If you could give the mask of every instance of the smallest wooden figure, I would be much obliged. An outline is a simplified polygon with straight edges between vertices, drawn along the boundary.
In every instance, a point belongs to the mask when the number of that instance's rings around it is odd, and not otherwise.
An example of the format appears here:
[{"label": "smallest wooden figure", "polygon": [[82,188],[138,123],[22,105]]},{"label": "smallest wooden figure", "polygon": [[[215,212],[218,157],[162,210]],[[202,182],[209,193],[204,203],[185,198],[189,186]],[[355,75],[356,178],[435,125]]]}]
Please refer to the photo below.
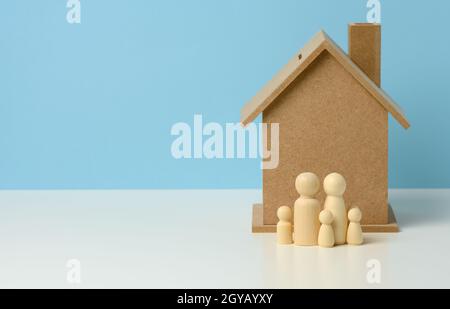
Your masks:
[{"label": "smallest wooden figure", "polygon": [[360,222],[362,218],[362,214],[360,209],[356,207],[357,208],[352,208],[348,213],[348,218],[350,222],[348,227],[347,236],[347,243],[350,245],[361,245],[363,242],[363,235]]},{"label": "smallest wooden figure", "polygon": [[335,243],[334,232],[332,225],[333,221],[333,213],[327,210],[323,210],[320,214],[319,216],[319,220],[322,225],[321,225],[319,233],[318,242],[319,246],[322,247],[327,248],[331,248],[333,247]]},{"label": "smallest wooden figure", "polygon": [[278,209],[277,214],[279,221],[277,225],[277,234],[278,244],[283,245],[288,245],[293,243],[292,230],[293,230],[292,225],[292,209],[287,206],[283,206]]}]

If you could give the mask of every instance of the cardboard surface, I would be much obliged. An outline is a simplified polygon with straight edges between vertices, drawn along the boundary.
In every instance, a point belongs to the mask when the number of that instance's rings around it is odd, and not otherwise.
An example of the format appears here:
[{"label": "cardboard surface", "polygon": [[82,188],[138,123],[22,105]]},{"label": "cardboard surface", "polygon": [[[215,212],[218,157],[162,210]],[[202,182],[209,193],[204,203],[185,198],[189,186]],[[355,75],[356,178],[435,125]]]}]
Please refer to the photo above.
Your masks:
[{"label": "cardboard surface", "polygon": [[[328,51],[324,50],[301,76],[297,78],[263,113],[263,123],[280,123],[279,149],[279,165],[277,169],[263,171],[263,188],[264,224],[273,224],[277,222],[276,211],[281,205],[292,206],[298,197],[294,184],[297,176],[303,172],[314,172],[322,181],[329,173],[336,172],[344,176],[347,182],[347,190],[344,196],[347,208],[355,206],[360,207],[364,215],[362,224],[388,224],[388,112],[378,104],[375,98]],[[317,196],[322,205],[326,197],[322,189]]]},{"label": "cardboard surface", "polygon": [[410,124],[400,107],[362,71],[349,57],[325,32],[321,31],[302,49],[287,64],[250,102],[245,105],[241,111],[241,122],[245,125],[253,121],[256,117],[273,103],[291,84],[295,80],[304,73],[315,60],[320,55],[326,50],[376,99],[375,103],[381,104],[404,128],[409,128]]},{"label": "cardboard surface", "polygon": [[349,49],[349,55],[352,61],[380,88],[381,82],[381,25],[377,24],[355,23],[348,26]]},{"label": "cardboard surface", "polygon": [[[396,219],[395,215],[391,206],[389,206],[389,221],[387,224],[369,225],[362,225],[363,232],[368,233],[395,233],[400,232],[400,229]],[[252,233],[276,233],[276,225],[264,225],[263,220],[263,208],[262,204],[253,204],[252,229]]]}]

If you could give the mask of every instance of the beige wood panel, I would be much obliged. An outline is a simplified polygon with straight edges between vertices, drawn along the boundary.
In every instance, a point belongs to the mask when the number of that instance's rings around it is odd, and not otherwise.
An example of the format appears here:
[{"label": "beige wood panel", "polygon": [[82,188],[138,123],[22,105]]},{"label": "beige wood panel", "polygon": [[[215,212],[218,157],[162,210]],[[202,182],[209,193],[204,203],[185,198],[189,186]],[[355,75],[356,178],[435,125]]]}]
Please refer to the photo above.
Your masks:
[{"label": "beige wood panel", "polygon": [[[263,186],[264,224],[277,224],[276,209],[283,205],[292,205],[298,197],[294,184],[297,175],[303,172],[313,172],[323,180],[328,173],[337,172],[343,175],[347,181],[347,191],[344,196],[347,207],[359,206],[363,212],[363,224],[388,224],[388,203],[387,199],[388,181],[388,114],[376,101],[374,97],[328,52],[324,51],[308,69],[291,84],[263,113],[263,122],[268,123],[280,123],[280,163],[277,169],[263,171]],[[318,199],[323,203],[325,196],[322,189]]]}]

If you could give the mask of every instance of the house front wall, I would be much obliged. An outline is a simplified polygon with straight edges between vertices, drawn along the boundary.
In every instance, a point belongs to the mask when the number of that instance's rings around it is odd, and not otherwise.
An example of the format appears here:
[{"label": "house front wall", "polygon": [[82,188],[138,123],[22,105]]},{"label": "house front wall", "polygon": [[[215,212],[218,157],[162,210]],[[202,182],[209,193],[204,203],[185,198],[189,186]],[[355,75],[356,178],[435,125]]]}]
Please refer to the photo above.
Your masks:
[{"label": "house front wall", "polygon": [[[268,123],[280,123],[279,156],[279,165],[277,169],[263,171],[263,188],[264,224],[276,224],[278,220],[276,214],[277,209],[282,205],[292,206],[299,196],[294,187],[296,177],[303,172],[313,172],[319,176],[322,182],[326,175],[333,172],[341,173],[347,179],[347,190],[344,196],[347,208],[359,206],[363,213],[363,224],[388,224],[388,113],[326,50],[316,59],[314,63],[283,92],[263,113],[263,122]],[[323,203],[326,196],[322,187],[317,198]]]}]

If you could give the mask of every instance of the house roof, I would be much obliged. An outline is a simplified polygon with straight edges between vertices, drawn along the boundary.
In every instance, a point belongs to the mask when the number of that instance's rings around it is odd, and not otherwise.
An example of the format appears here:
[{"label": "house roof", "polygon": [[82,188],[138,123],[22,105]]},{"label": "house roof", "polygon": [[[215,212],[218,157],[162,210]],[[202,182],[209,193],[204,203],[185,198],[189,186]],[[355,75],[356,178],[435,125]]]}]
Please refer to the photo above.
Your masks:
[{"label": "house roof", "polygon": [[408,121],[400,107],[360,69],[340,47],[322,30],[305,46],[301,50],[298,54],[293,57],[255,97],[242,108],[241,113],[241,124],[246,125],[251,122],[261,113],[299,76],[306,70],[323,51],[327,51],[357,80],[379,103],[384,108],[406,129],[410,127],[409,121]]}]

